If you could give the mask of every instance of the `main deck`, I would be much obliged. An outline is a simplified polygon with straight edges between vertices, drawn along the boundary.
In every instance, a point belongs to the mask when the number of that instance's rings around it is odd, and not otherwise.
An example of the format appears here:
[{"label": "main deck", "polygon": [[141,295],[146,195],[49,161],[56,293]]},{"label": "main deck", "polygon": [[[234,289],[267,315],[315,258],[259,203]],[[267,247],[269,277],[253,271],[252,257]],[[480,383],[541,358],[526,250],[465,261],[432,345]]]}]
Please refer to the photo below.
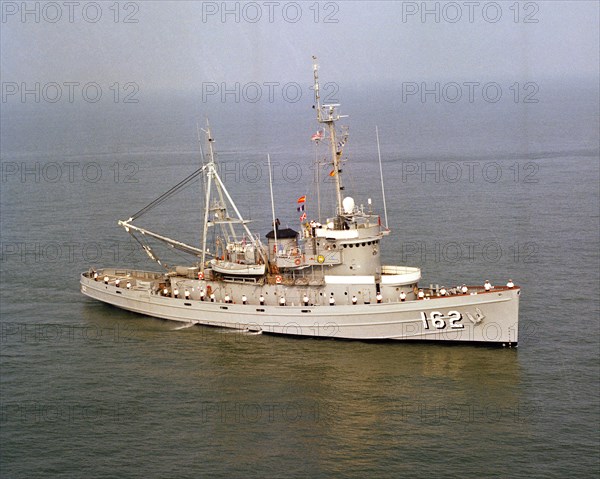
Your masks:
[{"label": "main deck", "polygon": [[[392,339],[399,340],[433,340],[496,343],[514,347],[518,340],[518,311],[519,287],[496,287],[488,291],[479,286],[470,286],[467,295],[453,291],[444,296],[434,289],[428,289],[424,299],[399,300],[390,297],[377,301],[348,302],[342,293],[338,302],[331,306],[328,294],[312,294],[305,305],[302,296],[307,287],[263,284],[232,284],[207,280],[192,279],[161,273],[120,269],[104,269],[96,272],[89,271],[81,274],[81,291],[89,297],[135,312],[160,318],[189,323],[279,334],[372,340]],[[278,302],[282,294],[287,294],[289,299],[282,305]],[[212,297],[207,294],[210,285]],[[202,290],[205,298],[199,297]],[[185,285],[182,290],[178,285]]]}]

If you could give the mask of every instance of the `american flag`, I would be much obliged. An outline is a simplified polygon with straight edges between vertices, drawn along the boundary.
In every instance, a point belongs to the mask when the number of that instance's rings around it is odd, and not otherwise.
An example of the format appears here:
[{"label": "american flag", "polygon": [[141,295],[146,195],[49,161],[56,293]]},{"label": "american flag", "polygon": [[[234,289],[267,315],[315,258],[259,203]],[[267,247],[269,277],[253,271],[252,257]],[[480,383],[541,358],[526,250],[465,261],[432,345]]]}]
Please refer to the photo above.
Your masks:
[{"label": "american flag", "polygon": [[323,138],[323,132],[321,129],[311,136],[311,141],[315,141],[317,142]]}]

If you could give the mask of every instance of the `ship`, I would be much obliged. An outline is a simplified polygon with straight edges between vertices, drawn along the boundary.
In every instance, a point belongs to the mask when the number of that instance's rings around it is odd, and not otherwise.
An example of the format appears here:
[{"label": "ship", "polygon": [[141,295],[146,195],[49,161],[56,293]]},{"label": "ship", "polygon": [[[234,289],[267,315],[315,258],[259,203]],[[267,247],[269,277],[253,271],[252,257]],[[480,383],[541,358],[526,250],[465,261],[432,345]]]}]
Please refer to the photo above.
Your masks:
[{"label": "ship", "polygon": [[[412,266],[381,264],[381,249],[391,233],[386,220],[374,212],[370,198],[366,206],[345,193],[342,168],[348,133],[346,129],[338,130],[339,104],[321,104],[318,61],[313,56],[314,104],[319,129],[312,139],[325,145],[336,200],[324,222],[308,218],[305,211],[306,195],[297,199],[297,210],[302,213],[299,231],[281,227],[275,211],[269,155],[269,184],[271,196],[272,227],[263,240],[249,229],[250,220],[244,219],[220,176],[214,138],[209,125],[202,129],[206,145],[202,155],[202,166],[174,187],[132,216],[117,223],[136,240],[149,258],[162,267],[160,272],[115,267],[91,268],[80,274],[80,290],[86,296],[119,308],[151,317],[202,326],[233,329],[246,333],[372,341],[398,341],[403,340],[454,343],[479,343],[509,347],[517,347],[520,288],[510,280],[503,286],[494,285],[488,280],[478,285],[456,283],[448,287],[437,284],[420,286],[421,268]],[[190,183],[201,178],[203,185],[203,214],[201,244],[194,246],[133,224],[137,219]],[[190,263],[170,267],[160,259],[150,244],[150,238],[190,255]],[[381,184],[385,208],[382,173]]]}]

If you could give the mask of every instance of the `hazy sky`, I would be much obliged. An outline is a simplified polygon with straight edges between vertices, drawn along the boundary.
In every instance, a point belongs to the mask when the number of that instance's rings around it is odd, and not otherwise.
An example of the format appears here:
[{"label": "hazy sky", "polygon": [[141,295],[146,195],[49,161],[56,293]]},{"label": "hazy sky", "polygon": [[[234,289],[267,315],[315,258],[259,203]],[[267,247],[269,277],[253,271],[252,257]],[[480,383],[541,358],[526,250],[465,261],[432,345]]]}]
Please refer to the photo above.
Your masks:
[{"label": "hazy sky", "polygon": [[[599,1],[473,2],[375,2],[349,1],[327,2],[179,2],[153,1],[121,2],[117,9],[114,2],[40,2],[2,1],[1,46],[1,82],[98,82],[105,85],[115,82],[135,82],[146,90],[161,89],[183,90],[198,89],[202,82],[285,82],[310,80],[311,54],[318,54],[324,79],[353,84],[431,80],[492,80],[537,81],[549,77],[598,78],[599,58]],[[429,11],[423,17],[423,4]],[[30,11],[22,12],[23,3]]]}]

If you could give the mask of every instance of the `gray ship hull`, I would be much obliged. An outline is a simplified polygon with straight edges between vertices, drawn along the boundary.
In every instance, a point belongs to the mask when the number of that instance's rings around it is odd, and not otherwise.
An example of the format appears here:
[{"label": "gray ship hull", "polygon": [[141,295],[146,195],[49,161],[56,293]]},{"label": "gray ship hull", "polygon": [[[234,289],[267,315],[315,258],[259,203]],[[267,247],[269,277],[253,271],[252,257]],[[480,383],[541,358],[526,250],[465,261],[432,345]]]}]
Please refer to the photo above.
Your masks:
[{"label": "gray ship hull", "polygon": [[[518,316],[520,289],[501,287],[487,291],[473,287],[469,288],[470,293],[465,295],[435,296],[424,300],[390,301],[367,304],[337,304],[333,306],[322,304],[301,305],[290,301],[285,307],[272,304],[261,305],[253,298],[252,305],[239,302],[225,302],[220,298],[214,302],[163,296],[152,286],[159,283],[159,273],[131,272],[133,277],[145,277],[151,280],[146,282],[139,281],[135,287],[128,288],[99,280],[94,280],[88,272],[81,274],[81,292],[89,297],[126,310],[158,318],[194,324],[266,333],[331,338],[365,340],[414,340],[487,343],[515,347],[518,342]],[[284,287],[290,297],[300,297],[303,289],[296,286],[264,285],[259,288],[268,295],[270,287],[274,297]],[[257,285],[246,285],[249,294]],[[206,282],[198,280],[195,285],[205,287]]]}]

